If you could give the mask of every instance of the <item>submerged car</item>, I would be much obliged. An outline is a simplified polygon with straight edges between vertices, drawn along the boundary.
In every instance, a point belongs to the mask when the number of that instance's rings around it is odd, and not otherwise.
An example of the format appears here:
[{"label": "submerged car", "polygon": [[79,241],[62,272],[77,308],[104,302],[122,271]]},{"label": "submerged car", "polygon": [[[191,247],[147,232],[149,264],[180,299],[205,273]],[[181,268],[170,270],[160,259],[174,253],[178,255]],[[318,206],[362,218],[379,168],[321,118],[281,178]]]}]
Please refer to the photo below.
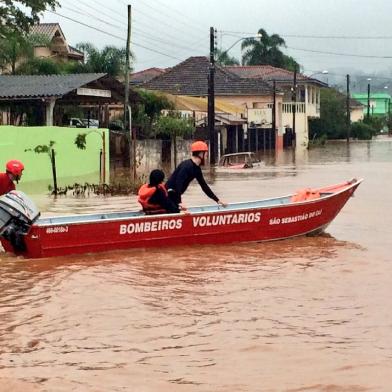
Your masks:
[{"label": "submerged car", "polygon": [[255,153],[251,152],[243,152],[239,153],[225,154],[220,158],[218,166],[221,167],[235,169],[243,169],[257,167],[261,165],[261,161],[256,157]]}]

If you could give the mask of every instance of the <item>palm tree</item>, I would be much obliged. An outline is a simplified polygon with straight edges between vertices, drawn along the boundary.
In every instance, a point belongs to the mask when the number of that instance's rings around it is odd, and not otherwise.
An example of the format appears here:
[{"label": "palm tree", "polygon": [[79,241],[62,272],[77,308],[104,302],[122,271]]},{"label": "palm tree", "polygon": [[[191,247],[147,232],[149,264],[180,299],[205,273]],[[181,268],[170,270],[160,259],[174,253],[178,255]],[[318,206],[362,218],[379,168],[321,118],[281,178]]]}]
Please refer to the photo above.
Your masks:
[{"label": "palm tree", "polygon": [[268,33],[263,29],[259,29],[258,34],[259,38],[248,38],[243,41],[241,47],[245,52],[242,57],[242,61],[243,65],[270,65],[291,70],[300,65],[290,56],[285,55],[280,49],[280,47],[286,47],[285,40],[277,34],[268,35]]},{"label": "palm tree", "polygon": [[119,48],[112,46],[107,46],[100,50],[96,48],[92,43],[84,42],[76,45],[77,49],[81,50],[85,55],[85,60],[84,64],[76,65],[76,71],[81,72],[103,72],[116,77],[120,77],[125,74],[126,48]]},{"label": "palm tree", "polygon": [[232,65],[237,65],[241,64],[239,62],[235,57],[231,56],[226,52],[228,51],[223,51],[219,49],[217,49],[216,56],[216,62],[221,65],[225,66]]},{"label": "palm tree", "polygon": [[0,39],[0,68],[4,72],[14,74],[18,73],[18,68],[34,58],[34,46],[49,46],[51,41],[45,36],[38,34],[23,35],[18,33],[11,33]]}]

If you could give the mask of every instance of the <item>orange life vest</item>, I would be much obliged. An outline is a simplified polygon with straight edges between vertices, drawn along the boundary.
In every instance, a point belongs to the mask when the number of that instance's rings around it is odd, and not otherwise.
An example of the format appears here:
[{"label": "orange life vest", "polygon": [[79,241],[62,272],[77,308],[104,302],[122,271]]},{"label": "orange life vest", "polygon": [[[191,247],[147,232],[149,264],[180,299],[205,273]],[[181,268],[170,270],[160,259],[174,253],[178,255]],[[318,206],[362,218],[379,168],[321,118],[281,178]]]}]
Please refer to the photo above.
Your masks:
[{"label": "orange life vest", "polygon": [[145,184],[143,185],[142,185],[138,192],[138,201],[142,206],[142,207],[145,212],[152,212],[156,213],[163,212],[167,212],[159,205],[150,203],[150,199],[154,194],[158,188],[164,191],[164,192],[167,197],[167,191],[164,185],[160,184],[157,186],[150,187],[149,184]]},{"label": "orange life vest", "polygon": [[318,191],[310,189],[311,188],[306,188],[296,192],[291,198],[291,202],[298,202],[316,199],[320,198],[320,194]]}]

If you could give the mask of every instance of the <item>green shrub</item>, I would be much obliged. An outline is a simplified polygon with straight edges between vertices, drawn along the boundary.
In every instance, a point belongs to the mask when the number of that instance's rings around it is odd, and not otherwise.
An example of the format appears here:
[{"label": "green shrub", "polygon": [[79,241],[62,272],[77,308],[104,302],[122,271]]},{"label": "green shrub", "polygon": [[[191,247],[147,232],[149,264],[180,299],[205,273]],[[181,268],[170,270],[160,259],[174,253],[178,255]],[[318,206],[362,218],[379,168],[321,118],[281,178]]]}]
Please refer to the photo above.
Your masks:
[{"label": "green shrub", "polygon": [[362,122],[357,122],[352,124],[351,129],[351,136],[354,138],[361,140],[371,140],[374,135],[376,134],[376,130],[371,126]]}]

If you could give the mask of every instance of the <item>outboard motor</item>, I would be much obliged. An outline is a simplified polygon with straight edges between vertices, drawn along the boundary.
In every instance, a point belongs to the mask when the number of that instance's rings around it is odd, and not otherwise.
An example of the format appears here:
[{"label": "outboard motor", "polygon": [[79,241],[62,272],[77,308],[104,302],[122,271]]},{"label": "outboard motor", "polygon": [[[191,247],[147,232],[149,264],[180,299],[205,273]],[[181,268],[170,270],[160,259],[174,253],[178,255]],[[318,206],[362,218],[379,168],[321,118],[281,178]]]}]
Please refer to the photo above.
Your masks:
[{"label": "outboard motor", "polygon": [[15,252],[20,252],[25,250],[24,236],[29,232],[30,228],[40,215],[40,213],[32,200],[27,197],[22,191],[12,191],[0,197],[0,235],[9,241],[13,245]]}]

